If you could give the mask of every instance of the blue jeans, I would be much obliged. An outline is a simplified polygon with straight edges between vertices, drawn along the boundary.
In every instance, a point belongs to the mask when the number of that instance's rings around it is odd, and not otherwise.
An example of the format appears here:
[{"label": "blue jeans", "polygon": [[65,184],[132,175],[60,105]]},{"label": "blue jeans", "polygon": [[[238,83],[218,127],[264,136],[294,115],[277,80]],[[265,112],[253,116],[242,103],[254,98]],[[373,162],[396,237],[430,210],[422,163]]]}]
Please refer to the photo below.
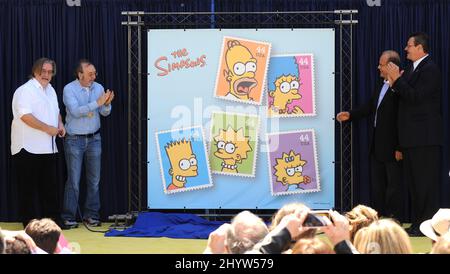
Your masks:
[{"label": "blue jeans", "polygon": [[83,160],[85,165],[86,175],[87,194],[83,214],[84,219],[90,218],[99,219],[100,200],[99,193],[99,185],[101,169],[101,137],[99,133],[91,137],[66,135],[64,142],[65,155],[67,168],[68,177],[65,186],[63,211],[61,216],[63,220],[76,220],[76,213],[78,204],[80,180]]}]

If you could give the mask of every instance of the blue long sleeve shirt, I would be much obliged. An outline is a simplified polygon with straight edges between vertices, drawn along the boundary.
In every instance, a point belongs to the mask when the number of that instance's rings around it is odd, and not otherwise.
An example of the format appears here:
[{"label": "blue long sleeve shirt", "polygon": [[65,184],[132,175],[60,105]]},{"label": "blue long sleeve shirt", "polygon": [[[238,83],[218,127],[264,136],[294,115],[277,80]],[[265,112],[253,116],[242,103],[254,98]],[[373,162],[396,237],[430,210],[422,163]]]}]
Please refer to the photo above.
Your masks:
[{"label": "blue long sleeve shirt", "polygon": [[103,86],[95,81],[90,87],[81,87],[79,80],[75,80],[65,86],[63,92],[63,101],[66,107],[66,122],[65,126],[66,130],[69,135],[82,134],[88,134],[96,132],[100,127],[100,114],[103,116],[108,116],[111,111],[111,103],[107,106],[104,105],[99,107],[96,100],[103,94],[104,90]]}]

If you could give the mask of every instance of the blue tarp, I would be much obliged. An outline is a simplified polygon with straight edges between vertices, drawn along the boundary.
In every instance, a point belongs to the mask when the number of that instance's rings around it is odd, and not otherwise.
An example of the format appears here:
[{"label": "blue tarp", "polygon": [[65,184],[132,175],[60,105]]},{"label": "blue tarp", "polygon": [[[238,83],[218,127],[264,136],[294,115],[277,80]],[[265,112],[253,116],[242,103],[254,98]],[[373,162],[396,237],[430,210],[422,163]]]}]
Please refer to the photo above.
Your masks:
[{"label": "blue tarp", "polygon": [[135,223],[132,227],[122,231],[112,230],[104,235],[109,237],[113,236],[134,237],[164,237],[190,239],[207,239],[210,233],[215,230],[225,222],[218,221],[209,221],[197,216],[193,214],[165,213],[154,212],[140,213]]}]

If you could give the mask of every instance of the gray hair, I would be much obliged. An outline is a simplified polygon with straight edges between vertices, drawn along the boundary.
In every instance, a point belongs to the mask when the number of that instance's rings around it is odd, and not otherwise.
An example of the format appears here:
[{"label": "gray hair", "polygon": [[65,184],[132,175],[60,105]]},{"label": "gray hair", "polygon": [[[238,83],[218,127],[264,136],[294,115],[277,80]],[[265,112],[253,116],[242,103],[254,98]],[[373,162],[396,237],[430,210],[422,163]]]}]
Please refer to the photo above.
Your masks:
[{"label": "gray hair", "polygon": [[242,211],[237,215],[233,218],[230,229],[228,230],[227,237],[227,245],[229,249],[232,254],[242,254],[251,249],[268,234],[268,229],[266,225],[261,218],[248,211]]}]

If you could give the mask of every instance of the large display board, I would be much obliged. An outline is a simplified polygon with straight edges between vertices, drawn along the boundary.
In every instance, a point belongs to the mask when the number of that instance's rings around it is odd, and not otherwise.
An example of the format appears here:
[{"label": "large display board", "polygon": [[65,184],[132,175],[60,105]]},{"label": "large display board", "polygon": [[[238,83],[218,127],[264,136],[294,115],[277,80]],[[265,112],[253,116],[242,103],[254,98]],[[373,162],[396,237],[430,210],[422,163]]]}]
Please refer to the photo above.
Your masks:
[{"label": "large display board", "polygon": [[244,208],[277,209],[289,202],[302,202],[314,209],[325,209],[334,207],[335,172],[334,161],[335,49],[335,34],[333,29],[213,29],[209,30],[149,30],[148,38],[148,207],[160,209],[240,209]]}]

